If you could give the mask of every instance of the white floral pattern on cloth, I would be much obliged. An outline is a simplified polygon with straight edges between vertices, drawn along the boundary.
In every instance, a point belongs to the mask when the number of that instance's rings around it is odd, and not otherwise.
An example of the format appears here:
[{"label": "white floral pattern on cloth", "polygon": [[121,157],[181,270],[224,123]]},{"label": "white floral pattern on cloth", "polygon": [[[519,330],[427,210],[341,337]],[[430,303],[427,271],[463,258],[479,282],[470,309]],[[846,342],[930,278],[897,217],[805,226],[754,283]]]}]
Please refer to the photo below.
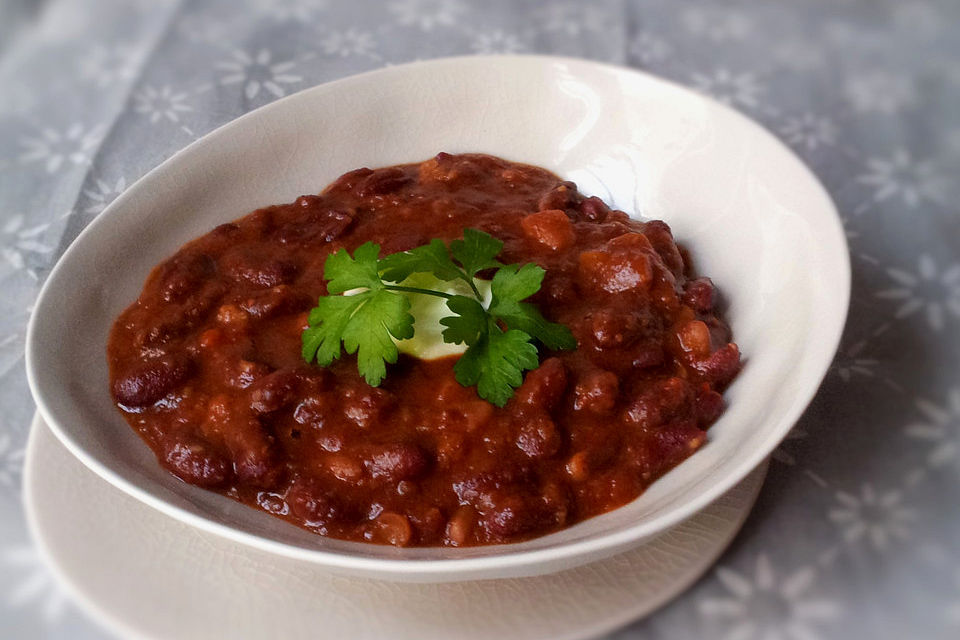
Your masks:
[{"label": "white floral pattern on cloth", "polygon": [[23,149],[19,159],[21,163],[41,162],[47,173],[55,173],[66,164],[72,163],[78,165],[88,164],[91,159],[91,152],[101,139],[101,127],[86,128],[82,123],[75,123],[64,129],[58,129],[51,127],[44,127],[33,135],[24,136],[19,140]]},{"label": "white floral pattern on cloth", "polygon": [[798,146],[809,151],[836,144],[838,129],[834,122],[828,118],[822,116],[818,116],[808,112],[800,116],[788,119],[781,128],[780,132],[786,142],[794,146]]},{"label": "white floral pattern on cloth", "polygon": [[726,632],[721,626],[718,637],[728,640],[801,640],[818,637],[817,629],[824,623],[840,616],[840,607],[833,601],[811,594],[816,582],[817,574],[814,567],[803,567],[778,579],[768,554],[759,554],[753,573],[743,574],[722,565],[714,574],[727,592],[723,597],[704,598],[699,604],[701,614],[727,623]]},{"label": "white floral pattern on cloth", "polygon": [[329,55],[344,57],[359,56],[367,56],[373,58],[380,58],[376,51],[376,40],[371,32],[361,29],[352,28],[341,31],[333,31],[322,37],[319,41],[320,46],[323,52]]},{"label": "white floral pattern on cloth", "polygon": [[121,176],[113,182],[108,182],[101,178],[97,178],[94,182],[91,188],[83,189],[83,195],[87,197],[88,203],[84,209],[84,213],[95,214],[99,213],[127,188],[125,177]]},{"label": "white floral pattern on cloth", "polygon": [[948,393],[944,404],[938,405],[924,398],[919,398],[914,402],[922,417],[920,421],[909,424],[906,428],[907,435],[929,444],[930,448],[927,457],[928,463],[934,470],[951,464],[960,473],[960,387],[955,387]]},{"label": "white floral pattern on cloth", "polygon": [[850,79],[845,88],[846,97],[855,110],[861,113],[876,113],[888,115],[903,110],[916,104],[919,100],[918,93],[913,81],[909,76],[893,74],[884,70],[872,70]]},{"label": "white floral pattern on cloth", "polygon": [[877,203],[891,198],[900,199],[908,208],[917,208],[923,201],[938,202],[943,200],[948,180],[933,161],[914,159],[906,149],[898,149],[888,157],[878,157],[867,159],[868,170],[857,177],[857,181],[872,188],[872,200]]},{"label": "white floral pattern on cloth", "polygon": [[273,55],[269,49],[264,48],[252,54],[239,50],[232,52],[232,60],[217,63],[216,67],[225,73],[218,79],[221,85],[242,84],[243,93],[247,100],[252,100],[258,96],[262,89],[276,97],[282,97],[288,93],[284,86],[302,82],[302,76],[289,73],[296,65],[296,61],[273,62]]},{"label": "white floral pattern on cloth", "polygon": [[[70,609],[27,539],[17,499],[31,411],[22,360],[27,314],[43,278],[75,235],[141,175],[196,137],[249,110],[309,86],[378,66],[448,55],[499,53],[560,53],[635,65],[702,91],[757,118],[810,163],[838,205],[853,258],[854,285],[848,329],[823,387],[807,413],[778,449],[758,509],[719,566],[672,606],[617,633],[622,640],[709,637],[740,639],[956,638],[960,628],[960,514],[936,496],[954,496],[960,463],[960,193],[954,179],[960,168],[960,44],[952,27],[960,22],[960,4],[951,0],[846,0],[834,2],[675,0],[487,0],[392,0],[346,3],[331,0],[49,0],[37,15],[18,12],[31,3],[7,3],[0,11],[0,317],[0,574],[0,615],[11,636],[90,640],[104,635]],[[887,586],[860,598],[857,591],[876,582],[877,571]],[[919,549],[936,549],[936,562],[923,562]]]},{"label": "white floral pattern on cloth", "polygon": [[25,272],[33,279],[38,278],[34,269],[34,258],[42,259],[53,251],[53,247],[42,244],[41,237],[49,227],[49,223],[30,225],[23,214],[15,214],[7,220],[0,230],[0,256],[15,270]]},{"label": "white floral pattern on cloth", "polygon": [[134,111],[148,116],[151,123],[156,123],[164,118],[172,122],[179,122],[183,112],[192,111],[192,107],[186,103],[188,94],[184,92],[176,92],[168,85],[158,89],[152,86],[146,86],[140,91],[134,94]]},{"label": "white floral pattern on cloth", "polygon": [[878,551],[885,551],[892,541],[909,539],[910,525],[917,519],[915,511],[905,506],[902,492],[895,490],[879,493],[871,484],[865,484],[857,496],[840,490],[836,495],[837,506],[829,511],[829,518],[842,529],[844,539],[851,544],[865,539]]},{"label": "white floral pattern on cloth", "polygon": [[859,355],[868,344],[862,341],[841,350],[837,355],[831,368],[845,382],[849,382],[858,376],[876,377],[880,363],[879,359]]},{"label": "white floral pattern on cloth", "polygon": [[931,330],[940,331],[944,330],[948,314],[960,319],[960,262],[952,264],[941,270],[930,255],[922,254],[919,258],[916,270],[912,271],[893,267],[886,269],[887,274],[897,286],[876,292],[876,297],[893,301],[899,305],[893,315],[897,320],[921,312]]}]

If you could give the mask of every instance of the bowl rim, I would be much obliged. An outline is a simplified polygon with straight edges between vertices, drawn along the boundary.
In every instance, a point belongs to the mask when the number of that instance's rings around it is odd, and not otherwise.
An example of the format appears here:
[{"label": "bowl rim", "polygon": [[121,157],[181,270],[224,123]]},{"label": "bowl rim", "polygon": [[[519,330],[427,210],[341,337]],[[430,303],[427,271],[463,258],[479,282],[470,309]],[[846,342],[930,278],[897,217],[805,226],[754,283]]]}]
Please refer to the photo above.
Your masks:
[{"label": "bowl rim", "polygon": [[[388,66],[314,85],[248,112],[208,132],[181,149],[136,180],[81,231],[53,267],[36,298],[26,333],[25,355],[28,384],[41,416],[68,450],[103,479],[153,508],[199,529],[276,554],[348,571],[398,577],[433,576],[439,581],[460,574],[495,576],[528,566],[573,559],[579,556],[610,554],[662,532],[692,516],[723,495],[767,459],[813,400],[837,351],[849,311],[851,287],[851,264],[848,244],[836,206],[820,180],[791,148],[752,118],[696,90],[637,68],[573,57],[537,54],[451,56]],[[503,548],[503,553],[473,557],[434,559],[374,557],[321,549],[308,549],[240,530],[178,507],[129,481],[85,451],[44,402],[47,392],[38,382],[37,337],[38,311],[74,251],[108,222],[112,211],[121,208],[143,182],[149,182],[158,171],[175,163],[214,134],[222,135],[262,112],[308,93],[335,90],[339,86],[383,75],[402,73],[412,67],[442,66],[460,63],[506,65],[519,61],[553,65],[557,63],[624,74],[696,97],[740,120],[742,124],[769,140],[796,164],[808,180],[810,189],[818,191],[831,223],[821,231],[837,244],[839,273],[835,273],[841,297],[824,352],[820,375],[811,375],[795,394],[799,401],[780,418],[784,427],[746,455],[718,480],[651,521],[627,526],[619,530],[540,549],[510,551],[512,544],[490,545]]]}]

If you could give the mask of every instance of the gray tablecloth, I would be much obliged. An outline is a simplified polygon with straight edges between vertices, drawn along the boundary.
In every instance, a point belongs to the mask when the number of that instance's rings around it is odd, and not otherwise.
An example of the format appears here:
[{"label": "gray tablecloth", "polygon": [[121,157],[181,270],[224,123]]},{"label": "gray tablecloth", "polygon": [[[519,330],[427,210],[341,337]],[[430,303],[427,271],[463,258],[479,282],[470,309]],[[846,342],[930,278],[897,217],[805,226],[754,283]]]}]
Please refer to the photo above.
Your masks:
[{"label": "gray tablecloth", "polygon": [[308,86],[389,64],[457,54],[505,52],[558,53],[641,67],[712,94],[764,123],[805,158],[828,187],[844,218],[853,254],[854,290],[851,316],[839,355],[814,403],[776,455],[766,486],[743,532],[715,568],[685,595],[655,615],[615,634],[617,638],[841,639],[845,638],[960,638],[960,375],[960,217],[956,179],[960,165],[960,2],[911,0],[711,2],[597,0],[541,3],[498,0],[397,0],[381,3],[327,0],[141,0],[0,0],[0,521],[0,638],[96,638],[104,635],[68,602],[30,547],[20,503],[21,466],[32,411],[23,366],[24,330],[32,302],[47,272],[77,233],[127,186],[187,143],[245,112]]}]

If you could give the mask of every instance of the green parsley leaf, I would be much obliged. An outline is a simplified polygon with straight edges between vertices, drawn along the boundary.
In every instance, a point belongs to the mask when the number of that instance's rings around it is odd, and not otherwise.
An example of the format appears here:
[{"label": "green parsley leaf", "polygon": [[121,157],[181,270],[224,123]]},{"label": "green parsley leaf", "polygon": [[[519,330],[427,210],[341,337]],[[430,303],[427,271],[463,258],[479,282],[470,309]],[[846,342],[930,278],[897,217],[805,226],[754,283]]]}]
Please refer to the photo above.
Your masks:
[{"label": "green parsley leaf", "polygon": [[534,304],[500,300],[494,308],[492,304],[489,312],[493,317],[504,322],[508,327],[517,329],[525,332],[541,342],[548,348],[552,350],[568,350],[575,349],[578,343],[568,328],[563,324],[548,322]]},{"label": "green parsley leaf", "polygon": [[401,282],[414,273],[429,273],[440,280],[448,281],[460,278],[469,281],[461,270],[451,261],[449,248],[440,239],[433,239],[430,243],[407,251],[392,254],[387,256],[380,261],[380,269],[382,279],[389,282]]},{"label": "green parsley leaf", "polygon": [[521,266],[515,264],[502,267],[495,273],[491,285],[491,289],[494,299],[520,301],[534,294],[540,289],[545,273],[544,269],[533,263],[528,263]]},{"label": "green parsley leaf", "polygon": [[520,267],[516,265],[508,265],[501,268],[495,274],[491,284],[492,300],[488,311],[493,317],[502,321],[510,328],[522,330],[538,340],[550,349],[555,350],[576,348],[577,342],[568,328],[561,324],[549,322],[533,304],[520,302],[540,290],[545,271],[531,262]]},{"label": "green parsley leaf", "polygon": [[354,296],[324,296],[319,299],[317,306],[311,310],[308,320],[310,326],[302,333],[302,356],[306,362],[310,362],[316,359],[321,366],[328,366],[340,356],[342,335],[357,308],[365,299]]},{"label": "green parsley leaf", "polygon": [[342,248],[327,258],[324,268],[324,276],[327,280],[327,288],[329,293],[338,294],[357,288],[377,288],[383,286],[379,274],[378,256],[381,246],[368,241],[356,249],[352,258],[346,250]]},{"label": "green parsley leaf", "polygon": [[478,342],[470,346],[454,366],[455,377],[459,383],[465,386],[477,386],[478,395],[499,407],[503,407],[512,396],[515,390],[523,381],[523,371],[536,368],[539,364],[536,347],[531,343],[531,337],[522,331],[516,330],[503,331],[492,322],[488,330]]},{"label": "green parsley leaf", "polygon": [[344,348],[348,354],[358,353],[358,369],[370,386],[378,386],[386,374],[385,363],[396,363],[398,356],[398,350],[392,337],[399,340],[413,337],[413,316],[409,314],[410,302],[407,297],[385,290],[371,291],[350,297],[366,297],[365,302],[355,310],[342,334]]},{"label": "green parsley leaf", "polygon": [[341,355],[341,343],[348,354],[357,353],[359,371],[371,386],[378,386],[386,374],[386,363],[396,363],[398,352],[394,339],[412,338],[414,317],[409,313],[410,301],[405,296],[386,289],[378,274],[379,245],[367,243],[355,250],[353,259],[344,248],[328,257],[323,274],[328,280],[328,292],[339,294],[356,289],[362,289],[352,295],[332,295],[321,297],[308,317],[309,327],[302,333],[302,357],[309,362],[316,358],[320,366],[328,366]]},{"label": "green parsley leaf", "polygon": [[503,242],[484,232],[467,227],[464,231],[464,236],[462,240],[455,240],[450,243],[450,250],[454,259],[461,264],[469,278],[474,278],[479,271],[503,266],[496,258],[503,247]]},{"label": "green parsley leaf", "polygon": [[461,295],[457,295],[447,301],[447,306],[455,315],[440,319],[440,324],[446,327],[442,333],[445,343],[460,344],[472,345],[479,341],[486,331],[488,315],[480,302],[475,299]]}]

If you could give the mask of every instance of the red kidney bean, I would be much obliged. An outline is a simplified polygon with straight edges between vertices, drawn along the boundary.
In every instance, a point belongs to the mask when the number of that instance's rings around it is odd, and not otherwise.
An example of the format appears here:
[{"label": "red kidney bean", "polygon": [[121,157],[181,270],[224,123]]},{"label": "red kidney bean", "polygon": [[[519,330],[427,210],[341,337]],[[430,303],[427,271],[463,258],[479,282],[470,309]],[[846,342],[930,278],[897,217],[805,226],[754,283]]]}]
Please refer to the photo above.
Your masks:
[{"label": "red kidney bean", "polygon": [[282,369],[273,372],[257,381],[250,389],[250,406],[254,413],[260,415],[274,412],[284,407],[298,399],[298,393],[303,376],[300,371],[293,369]]},{"label": "red kidney bean", "polygon": [[245,389],[249,387],[257,381],[270,374],[272,369],[266,364],[244,360],[233,362],[228,362],[223,365],[223,378],[228,386],[238,389]]},{"label": "red kidney bean", "polygon": [[562,439],[553,421],[544,413],[540,412],[520,418],[522,423],[518,431],[516,442],[517,446],[531,459],[543,459],[551,457],[557,453],[562,444]]},{"label": "red kidney bean", "polygon": [[594,196],[584,199],[580,206],[581,214],[587,219],[596,222],[603,222],[610,212],[610,208],[599,198]]},{"label": "red kidney bean", "polygon": [[137,335],[135,339],[136,343],[144,347],[151,348],[164,346],[177,338],[184,336],[190,329],[185,323],[178,321],[161,320],[161,321],[146,325]]},{"label": "red kidney bean", "polygon": [[264,319],[276,316],[308,310],[314,302],[304,294],[295,292],[289,285],[280,285],[273,288],[256,291],[239,302],[239,306],[253,317],[259,319]]},{"label": "red kidney bean", "polygon": [[690,421],[678,421],[665,424],[657,429],[654,438],[656,453],[654,458],[657,462],[657,475],[671,468],[686,458],[699,448],[706,441],[706,433],[698,428]]},{"label": "red kidney bean", "polygon": [[546,273],[540,289],[530,300],[538,304],[545,302],[556,304],[565,304],[573,302],[577,296],[577,291],[571,276],[558,270],[551,270]]},{"label": "red kidney bean", "polygon": [[167,355],[140,362],[131,369],[116,378],[113,385],[113,395],[117,402],[128,407],[141,407],[153,404],[175,389],[189,377],[194,369],[192,361],[184,355]]},{"label": "red kidney bean", "polygon": [[301,244],[320,239],[330,242],[342,235],[354,222],[356,212],[342,208],[330,208],[324,196],[302,196],[295,202],[303,208],[310,211],[309,215],[300,217],[284,225],[279,229],[277,237],[281,244]]},{"label": "red kidney bean", "polygon": [[551,485],[544,488],[542,494],[530,493],[519,491],[494,491],[488,497],[488,503],[480,509],[480,519],[483,526],[489,534],[492,541],[502,541],[517,537],[535,529],[542,530],[556,527],[566,520],[568,508],[568,499],[557,485]]},{"label": "red kidney bean", "polygon": [[274,258],[263,259],[252,254],[240,252],[234,252],[223,257],[220,262],[221,267],[225,273],[236,281],[247,282],[258,287],[268,288],[291,283],[297,276],[300,268],[292,262],[284,259]]},{"label": "red kidney bean", "polygon": [[187,334],[191,329],[204,320],[217,305],[222,294],[222,289],[216,282],[206,281],[195,291],[175,303],[163,303],[163,314],[156,314],[161,319],[155,319],[151,313],[137,336],[138,343],[145,347],[157,347],[165,345]]},{"label": "red kidney bean", "polygon": [[623,418],[626,423],[649,429],[676,418],[687,418],[693,414],[694,402],[693,392],[689,383],[681,378],[673,377],[653,382],[643,390],[640,394],[628,401],[623,413]]},{"label": "red kidney bean", "polygon": [[541,488],[541,500],[543,504],[541,512],[541,522],[548,522],[552,521],[553,525],[558,527],[564,525],[570,512],[570,496],[565,486],[557,482],[552,481]]},{"label": "red kidney bean", "polygon": [[538,202],[538,210],[542,211],[546,210],[557,209],[563,210],[575,207],[582,196],[578,193],[576,184],[569,181],[563,181],[540,198]]},{"label": "red kidney bean", "polygon": [[291,483],[286,492],[285,499],[293,514],[311,526],[323,526],[346,515],[343,509],[333,493],[327,490],[316,480],[306,476],[299,476]]},{"label": "red kidney bean", "polygon": [[589,477],[591,472],[590,457],[588,451],[579,451],[571,456],[565,464],[565,470],[570,477],[575,482],[583,482]]},{"label": "red kidney bean", "polygon": [[180,307],[181,320],[187,327],[191,328],[207,317],[207,316],[217,305],[224,292],[219,284],[210,282],[206,284],[196,292],[187,297]]},{"label": "red kidney bean", "polygon": [[644,223],[643,234],[660,256],[666,266],[674,276],[682,276],[684,269],[684,261],[672,235],[669,225],[658,219]]},{"label": "red kidney bean", "polygon": [[160,267],[157,277],[159,281],[158,288],[164,301],[171,302],[176,302],[198,288],[203,281],[213,276],[216,270],[216,265],[214,261],[209,255],[192,253],[187,251],[182,251],[171,258]]},{"label": "red kidney bean", "polygon": [[[440,509],[436,507],[411,506],[406,513],[412,526],[414,534],[413,538],[416,544],[423,545],[435,545],[442,544],[447,521]],[[398,494],[400,486],[407,485],[416,487],[415,483],[401,482],[398,486]],[[405,495],[415,495],[413,494],[402,494]]]},{"label": "red kidney bean", "polygon": [[692,362],[694,368],[705,380],[718,387],[722,387],[729,383],[740,370],[740,353],[736,344],[728,343],[703,360]]},{"label": "red kidney bean", "polygon": [[722,395],[718,392],[711,389],[708,384],[703,383],[697,391],[695,403],[696,409],[696,414],[698,426],[705,429],[716,420],[717,420],[722,413],[724,408],[724,401]]},{"label": "red kidney bean", "polygon": [[414,182],[414,178],[406,174],[402,169],[396,168],[388,168],[375,171],[363,179],[359,184],[356,190],[358,196],[363,197],[369,197],[375,195],[384,195],[397,192],[404,187]]},{"label": "red kidney bean", "polygon": [[599,349],[619,349],[633,342],[644,330],[647,326],[652,325],[655,321],[643,307],[628,310],[612,308],[602,308],[589,314],[585,318],[591,340]]},{"label": "red kidney bean", "polygon": [[231,451],[236,475],[242,481],[261,488],[270,488],[275,486],[281,474],[281,470],[278,466],[278,456],[272,441],[264,440],[254,448],[250,443],[240,444],[234,443],[235,451]]},{"label": "red kidney bean", "polygon": [[451,517],[447,524],[445,534],[447,543],[454,546],[461,546],[468,542],[473,532],[477,517],[476,511],[472,507],[465,505],[458,508]]},{"label": "red kidney bean", "polygon": [[696,278],[688,282],[685,287],[681,298],[684,304],[688,305],[695,311],[699,313],[708,313],[713,309],[715,302],[715,288],[710,278]]},{"label": "red kidney bean", "polygon": [[282,471],[279,464],[279,454],[273,437],[252,413],[233,404],[228,396],[218,396],[209,403],[207,421],[201,426],[209,437],[219,436],[223,441],[234,464],[234,471],[239,479],[261,488],[269,488],[275,485]]},{"label": "red kidney bean", "polygon": [[514,401],[515,405],[527,405],[549,411],[553,409],[563,396],[567,386],[567,375],[566,368],[561,359],[557,357],[545,359],[538,368],[528,372],[522,384],[517,390]]},{"label": "red kidney bean", "polygon": [[360,481],[364,476],[364,469],[361,463],[351,454],[343,454],[334,452],[324,458],[324,467],[335,477],[343,482],[354,483]]},{"label": "red kidney bean", "polygon": [[494,540],[503,540],[521,534],[536,525],[535,513],[530,504],[519,495],[498,492],[492,500],[492,505],[482,511],[481,518],[483,525],[492,536]]},{"label": "red kidney bean", "polygon": [[370,530],[371,532],[370,541],[376,543],[397,546],[406,546],[411,540],[413,533],[410,521],[407,516],[392,512],[383,512],[375,520]]},{"label": "red kidney bean", "polygon": [[350,191],[366,177],[374,173],[373,169],[363,167],[348,172],[340,176],[328,189],[328,191],[340,191],[345,190]]},{"label": "red kidney bean", "polygon": [[216,451],[207,443],[197,438],[182,435],[172,434],[162,441],[162,463],[172,472],[185,482],[205,487],[214,487],[222,485],[232,478],[231,466],[227,459]]},{"label": "red kidney bean", "polygon": [[607,414],[612,411],[616,403],[619,391],[619,382],[617,376],[611,372],[597,369],[593,369],[582,376],[575,386],[574,395],[574,410],[585,411],[599,415]]},{"label": "red kidney bean", "polygon": [[697,320],[692,320],[683,324],[677,329],[676,336],[680,347],[684,353],[694,360],[702,360],[709,356],[711,352],[711,337],[710,330],[704,322]]},{"label": "red kidney bean", "polygon": [[522,471],[512,467],[488,471],[469,471],[459,475],[460,477],[453,480],[451,485],[461,504],[479,504],[483,496],[493,489],[512,484],[527,476]]},{"label": "red kidney bean", "polygon": [[214,228],[210,233],[215,237],[235,237],[240,234],[241,230],[240,226],[234,223],[224,223]]},{"label": "red kidney bean", "polygon": [[373,477],[387,479],[391,481],[412,480],[422,476],[429,468],[431,463],[428,454],[416,444],[408,443],[399,443],[368,448],[365,454],[364,465]]},{"label": "red kidney bean", "polygon": [[341,405],[341,411],[346,418],[361,428],[365,428],[381,418],[396,402],[395,396],[382,389],[367,387],[350,387],[343,394]]},{"label": "red kidney bean", "polygon": [[251,231],[253,236],[260,239],[267,239],[275,230],[277,223],[278,213],[282,212],[282,207],[278,206],[269,206],[257,210],[250,214],[245,221],[245,227]]},{"label": "red kidney bean", "polygon": [[293,413],[294,420],[301,425],[309,425],[315,428],[322,428],[329,411],[331,405],[331,401],[326,394],[317,394],[306,397],[298,404]]}]

